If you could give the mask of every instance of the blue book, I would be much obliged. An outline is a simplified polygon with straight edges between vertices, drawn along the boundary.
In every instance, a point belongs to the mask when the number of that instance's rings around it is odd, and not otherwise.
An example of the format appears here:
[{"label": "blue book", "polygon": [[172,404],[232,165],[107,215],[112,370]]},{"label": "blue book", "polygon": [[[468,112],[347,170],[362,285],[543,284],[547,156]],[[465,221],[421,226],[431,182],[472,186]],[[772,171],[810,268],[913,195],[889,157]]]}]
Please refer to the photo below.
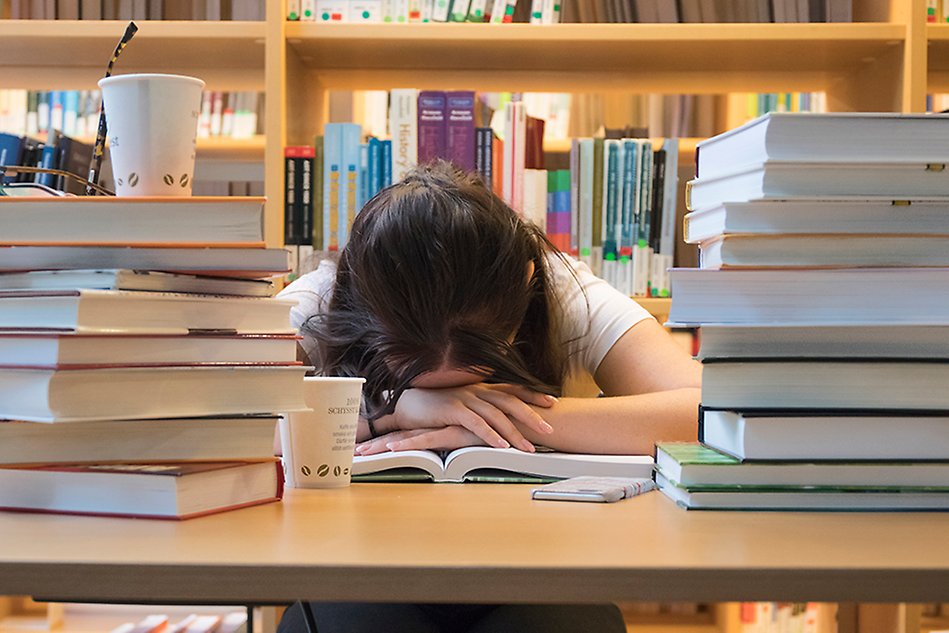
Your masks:
[{"label": "blue book", "polygon": [[370,196],[371,179],[369,175],[370,166],[369,151],[369,143],[360,143],[359,148],[359,177],[357,181],[358,190],[356,206],[357,210],[362,208]]},{"label": "blue book", "polygon": [[339,240],[339,247],[343,248],[348,240],[349,231],[353,221],[360,208],[358,204],[358,197],[361,183],[360,162],[360,148],[362,136],[362,130],[360,125],[351,123],[341,123],[342,141],[341,183],[339,201],[339,226],[338,230]]},{"label": "blue book", "polygon": [[343,163],[342,151],[343,143],[343,131],[340,123],[327,123],[324,128],[323,147],[323,198],[322,202],[323,212],[323,250],[338,251],[340,246],[339,235]]},{"label": "blue book", "polygon": [[392,140],[383,140],[381,143],[381,158],[380,156],[382,178],[381,183],[382,188],[392,185]]},{"label": "blue book", "polygon": [[382,155],[382,143],[378,138],[372,137],[368,139],[368,177],[366,185],[367,195],[367,200],[372,198],[383,186]]},{"label": "blue book", "polygon": [[0,165],[4,165],[11,166],[20,164],[21,157],[23,146],[23,138],[19,136],[7,133],[0,132]]}]

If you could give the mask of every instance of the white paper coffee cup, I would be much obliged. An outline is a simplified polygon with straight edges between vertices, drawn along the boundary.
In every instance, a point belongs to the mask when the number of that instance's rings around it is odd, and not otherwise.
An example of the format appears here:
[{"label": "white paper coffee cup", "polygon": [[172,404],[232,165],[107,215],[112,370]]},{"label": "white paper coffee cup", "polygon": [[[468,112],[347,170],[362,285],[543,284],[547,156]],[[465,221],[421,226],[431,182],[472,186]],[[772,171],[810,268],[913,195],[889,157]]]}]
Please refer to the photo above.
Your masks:
[{"label": "white paper coffee cup", "polygon": [[304,399],[308,410],[288,413],[281,418],[279,425],[285,478],[287,487],[306,488],[331,488],[348,486],[350,481],[362,390],[364,378],[334,377],[304,377]]},{"label": "white paper coffee cup", "polygon": [[108,131],[107,136],[117,196],[191,196],[198,120],[205,81],[193,77],[163,74],[127,74],[103,78],[98,83],[101,89]]}]

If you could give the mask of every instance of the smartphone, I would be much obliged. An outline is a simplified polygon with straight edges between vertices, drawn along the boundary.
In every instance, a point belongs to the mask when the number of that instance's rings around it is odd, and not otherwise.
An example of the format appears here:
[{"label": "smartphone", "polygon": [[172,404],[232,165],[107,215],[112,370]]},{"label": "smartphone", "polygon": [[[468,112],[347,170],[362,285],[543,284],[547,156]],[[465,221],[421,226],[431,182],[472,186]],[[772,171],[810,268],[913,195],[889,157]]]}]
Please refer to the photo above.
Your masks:
[{"label": "smartphone", "polygon": [[551,483],[532,490],[532,498],[538,500],[578,501],[587,502],[608,503],[631,497],[652,490],[655,485],[652,479],[644,478],[631,478],[580,476]]}]

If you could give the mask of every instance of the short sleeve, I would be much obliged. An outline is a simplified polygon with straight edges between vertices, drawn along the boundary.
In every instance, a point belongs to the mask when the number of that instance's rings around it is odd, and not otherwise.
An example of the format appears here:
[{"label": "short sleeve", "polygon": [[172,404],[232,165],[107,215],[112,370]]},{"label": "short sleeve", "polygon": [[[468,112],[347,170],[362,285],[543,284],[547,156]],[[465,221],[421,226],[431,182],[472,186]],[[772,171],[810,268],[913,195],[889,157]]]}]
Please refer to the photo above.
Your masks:
[{"label": "short sleeve", "polygon": [[[298,332],[305,322],[312,316],[326,312],[332,295],[336,276],[336,264],[331,260],[323,260],[316,269],[298,278],[277,294],[278,298],[296,301],[296,305],[291,308],[290,315],[291,324]],[[314,358],[314,340],[303,339],[302,346],[310,358]]]},{"label": "short sleeve", "polygon": [[584,374],[591,379],[606,355],[616,342],[632,327],[643,320],[653,318],[650,313],[628,296],[618,291],[604,280],[594,275],[587,265],[572,258],[566,258],[566,262],[559,257],[553,256],[548,259],[554,287],[560,306],[560,338],[567,347],[568,355],[568,380],[578,378],[578,374]]}]

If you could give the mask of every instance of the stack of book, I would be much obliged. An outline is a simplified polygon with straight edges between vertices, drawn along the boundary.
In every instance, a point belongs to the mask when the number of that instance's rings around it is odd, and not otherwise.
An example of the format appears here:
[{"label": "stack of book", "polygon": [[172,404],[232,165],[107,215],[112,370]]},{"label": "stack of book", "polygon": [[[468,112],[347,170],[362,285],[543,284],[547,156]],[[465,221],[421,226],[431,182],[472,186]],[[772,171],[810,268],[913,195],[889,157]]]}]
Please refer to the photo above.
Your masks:
[{"label": "stack of book", "polygon": [[290,303],[273,299],[269,276],[286,271],[287,253],[262,247],[263,199],[129,199],[90,197],[86,198],[0,198],[0,343],[0,482],[0,509],[181,518],[279,499],[283,481],[272,451],[277,412],[302,408],[302,365],[295,360],[296,338],[289,322]]},{"label": "stack of book", "polygon": [[939,115],[815,114],[770,114],[698,145],[697,178],[689,183],[690,213],[686,219],[685,238],[700,245],[701,269],[673,270],[670,322],[701,326],[702,398],[699,445],[660,444],[657,481],[666,494],[687,508],[857,510],[949,510],[949,265],[949,117]]}]

